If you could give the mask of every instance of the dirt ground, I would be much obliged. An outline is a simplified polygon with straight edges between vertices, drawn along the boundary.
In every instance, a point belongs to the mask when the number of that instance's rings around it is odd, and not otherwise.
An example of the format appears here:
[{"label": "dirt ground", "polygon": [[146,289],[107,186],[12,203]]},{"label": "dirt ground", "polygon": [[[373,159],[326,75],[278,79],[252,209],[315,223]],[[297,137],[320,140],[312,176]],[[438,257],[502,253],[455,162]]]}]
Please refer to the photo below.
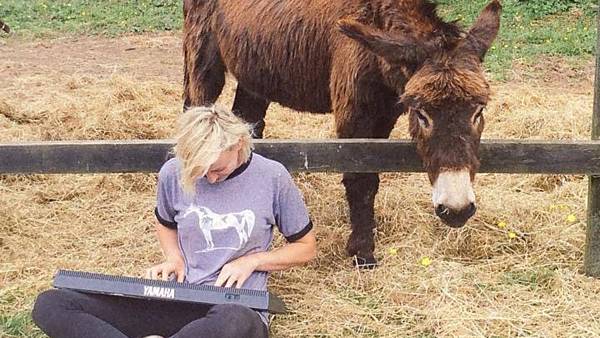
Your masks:
[{"label": "dirt ground", "polygon": [[[581,275],[585,234],[587,180],[581,176],[480,174],[477,181],[478,214],[461,230],[451,230],[440,224],[432,214],[429,184],[424,174],[384,173],[376,204],[378,228],[376,254],[382,265],[374,271],[362,272],[352,268],[343,250],[349,232],[347,210],[340,174],[302,174],[294,176],[304,195],[319,237],[319,257],[307,266],[271,275],[271,290],[282,296],[294,312],[274,319],[270,330],[274,337],[339,336],[374,337],[537,336],[552,337],[600,335],[600,323],[594,314],[600,312],[600,281]],[[82,37],[40,41],[0,40],[0,142],[81,139],[134,139],[169,138],[181,106],[182,61],[180,36],[171,33],[138,35],[115,38]],[[104,175],[0,175],[0,314],[9,319],[29,313],[36,293],[49,287],[54,270],[65,268],[136,276],[162,258],[152,230],[156,175],[132,174]],[[532,66],[515,59],[507,82],[491,82],[495,94],[487,109],[485,138],[538,139],[588,139],[590,134],[594,67],[592,60],[576,62],[558,58],[544,58]],[[333,136],[332,116],[301,114],[272,103],[267,114],[266,138],[327,138]],[[407,138],[406,118],[401,116],[391,137]],[[234,81],[230,78],[220,101],[230,106],[234,92]],[[5,329],[4,334],[24,337],[34,334],[30,325],[22,334]],[[425,256],[432,264],[422,264]]]}]

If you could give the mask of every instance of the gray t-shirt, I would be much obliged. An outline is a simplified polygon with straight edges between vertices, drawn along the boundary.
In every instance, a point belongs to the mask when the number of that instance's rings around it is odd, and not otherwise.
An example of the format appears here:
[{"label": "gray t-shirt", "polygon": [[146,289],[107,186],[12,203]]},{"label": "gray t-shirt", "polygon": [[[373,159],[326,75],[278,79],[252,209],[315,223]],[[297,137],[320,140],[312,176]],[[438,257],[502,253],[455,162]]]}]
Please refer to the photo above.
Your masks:
[{"label": "gray t-shirt", "polygon": [[[290,242],[300,239],[313,228],[300,192],[285,167],[277,162],[253,153],[250,160],[237,169],[224,181],[212,184],[203,177],[196,181],[196,195],[191,197],[183,192],[180,183],[180,162],[176,157],[168,161],[161,168],[158,178],[156,217],[161,224],[177,230],[180,249],[185,261],[185,280],[189,283],[214,285],[223,265],[241,256],[269,250],[273,235],[273,227],[276,226],[286,239]],[[268,273],[255,270],[242,286],[247,289],[266,290]],[[267,324],[267,313],[259,313]]]}]

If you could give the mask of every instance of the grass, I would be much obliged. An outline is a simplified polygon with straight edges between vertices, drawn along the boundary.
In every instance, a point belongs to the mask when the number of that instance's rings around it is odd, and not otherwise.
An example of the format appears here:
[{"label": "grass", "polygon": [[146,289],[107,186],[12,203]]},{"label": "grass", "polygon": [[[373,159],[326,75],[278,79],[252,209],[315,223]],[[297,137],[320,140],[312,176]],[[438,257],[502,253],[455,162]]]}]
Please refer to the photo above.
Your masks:
[{"label": "grass", "polygon": [[510,285],[521,285],[526,286],[532,289],[542,288],[543,289],[552,289],[552,284],[557,275],[555,270],[545,267],[538,268],[516,271],[510,271],[503,274],[503,282]]},{"label": "grass", "polygon": [[0,315],[0,337],[6,338],[13,337],[25,337],[32,338],[45,337],[35,325],[33,324],[29,310],[10,315]]},{"label": "grass", "polygon": [[[596,44],[596,8],[591,0],[587,0],[564,7],[559,7],[559,11],[554,11],[550,8],[541,7],[546,1],[531,1],[503,0],[503,12],[500,32],[494,44],[486,57],[486,65],[489,71],[500,78],[504,77],[512,62],[516,60],[528,64],[534,63],[539,55],[547,55],[568,57],[576,61],[582,57],[587,57],[594,53]],[[441,11],[444,16],[451,20],[459,20],[465,27],[469,27],[488,0],[445,0]]]},{"label": "grass", "polygon": [[[505,78],[512,62],[534,63],[539,55],[565,56],[577,60],[594,53],[596,31],[595,20],[596,8],[594,0],[552,0],[538,1],[504,0],[502,26],[498,39],[486,59],[486,68],[499,79]],[[96,34],[114,36],[118,34],[179,30],[182,24],[182,2],[173,0],[105,1],[86,0],[62,1],[35,0],[31,1],[13,0],[0,0],[0,16],[20,35],[32,35],[36,37],[45,37],[66,34]],[[441,13],[450,20],[459,20],[465,27],[469,27],[488,0],[441,0]]]},{"label": "grass", "polygon": [[112,0],[102,1],[90,0],[58,1],[36,0],[31,1],[13,0],[0,0],[0,17],[18,34],[40,37],[54,36],[67,33],[80,34],[98,34],[112,36],[125,33],[134,33],[177,30],[181,27],[182,8],[181,1],[163,0],[142,0],[128,1]]}]

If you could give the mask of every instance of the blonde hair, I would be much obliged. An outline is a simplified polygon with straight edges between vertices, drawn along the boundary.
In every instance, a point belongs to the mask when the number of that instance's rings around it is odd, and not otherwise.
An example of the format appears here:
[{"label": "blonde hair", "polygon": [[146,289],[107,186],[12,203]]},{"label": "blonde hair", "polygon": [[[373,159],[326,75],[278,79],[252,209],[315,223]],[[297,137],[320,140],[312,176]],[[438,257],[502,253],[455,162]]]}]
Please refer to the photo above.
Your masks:
[{"label": "blonde hair", "polygon": [[214,105],[207,107],[192,107],[186,110],[180,117],[177,124],[176,144],[173,150],[175,155],[181,163],[180,176],[180,183],[184,192],[194,195],[196,178],[205,176],[210,166],[215,163],[223,151],[232,150],[240,141],[239,160],[243,163],[249,159],[253,146],[251,135],[252,127],[223,106]]}]

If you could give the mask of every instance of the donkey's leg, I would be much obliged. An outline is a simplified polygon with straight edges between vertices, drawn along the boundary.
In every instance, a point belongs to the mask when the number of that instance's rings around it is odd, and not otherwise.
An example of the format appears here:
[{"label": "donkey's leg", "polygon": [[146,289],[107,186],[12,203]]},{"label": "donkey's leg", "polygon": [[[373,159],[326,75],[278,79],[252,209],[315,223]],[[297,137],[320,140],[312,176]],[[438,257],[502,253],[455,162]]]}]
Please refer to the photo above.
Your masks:
[{"label": "donkey's leg", "polygon": [[342,181],[346,190],[346,196],[350,210],[350,218],[352,230],[347,243],[346,249],[349,256],[355,256],[356,260],[353,262],[360,267],[371,268],[375,266],[377,262],[373,255],[374,247],[374,232],[375,227],[374,212],[374,200],[378,190],[379,180],[378,174],[366,173],[344,173]]},{"label": "donkey's leg", "polygon": [[240,84],[238,84],[233,106],[233,110],[236,115],[242,118],[247,122],[253,124],[253,138],[262,138],[265,125],[264,118],[266,114],[266,111],[270,103],[270,101],[258,96],[242,87]]},{"label": "donkey's leg", "polygon": [[[343,173],[343,181],[349,206],[352,231],[347,243],[346,249],[348,254],[355,257],[355,264],[363,268],[374,268],[377,263],[373,253],[374,249],[374,231],[376,227],[374,216],[374,203],[380,181],[377,173]],[[378,95],[376,104],[362,106],[362,111],[348,114],[340,114],[335,111],[337,132],[339,138],[388,138],[399,114],[394,104],[395,98],[391,96]]]},{"label": "donkey's leg", "polygon": [[221,92],[225,83],[225,74],[226,68],[220,55],[218,44],[216,38],[210,30],[209,23],[205,16],[208,14],[198,9],[185,15],[183,44],[184,60],[184,111],[187,107],[213,104],[217,99]]}]

